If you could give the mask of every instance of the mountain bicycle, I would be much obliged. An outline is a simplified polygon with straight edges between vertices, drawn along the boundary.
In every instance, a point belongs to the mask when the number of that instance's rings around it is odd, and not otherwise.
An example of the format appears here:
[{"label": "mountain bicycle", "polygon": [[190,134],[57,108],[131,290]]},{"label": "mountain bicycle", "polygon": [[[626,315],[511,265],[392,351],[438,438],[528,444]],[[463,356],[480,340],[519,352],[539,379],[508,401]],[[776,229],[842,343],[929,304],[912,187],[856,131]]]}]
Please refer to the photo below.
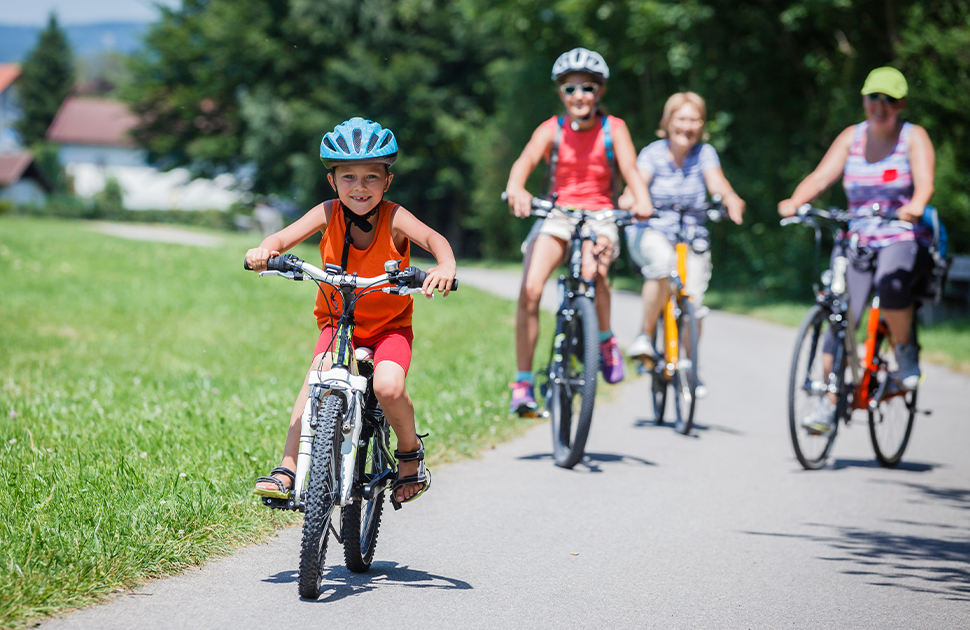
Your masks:
[{"label": "mountain bicycle", "polygon": [[[545,400],[545,413],[550,418],[553,438],[553,455],[556,465],[570,469],[581,460],[589,433],[597,386],[597,375],[600,369],[599,326],[595,306],[595,289],[593,281],[582,276],[582,252],[584,241],[595,241],[596,237],[586,225],[590,221],[613,219],[619,227],[633,222],[634,213],[623,210],[609,210],[591,211],[556,205],[554,202],[532,197],[532,216],[544,219],[556,211],[575,222],[566,257],[568,274],[560,275],[558,282],[558,304],[550,360],[542,374],[543,382],[539,385]],[[502,199],[507,201],[507,195],[503,191]]]},{"label": "mountain bicycle", "polygon": [[[823,467],[836,438],[840,420],[849,425],[854,411],[865,410],[868,416],[869,432],[876,458],[881,465],[891,467],[898,464],[908,444],[917,410],[917,388],[904,390],[894,377],[897,367],[894,350],[895,342],[884,319],[880,318],[880,302],[878,292],[874,292],[868,313],[865,343],[860,353],[846,285],[846,268],[855,260],[871,258],[872,254],[857,246],[856,240],[848,236],[849,213],[835,208],[826,211],[805,205],[794,216],[783,219],[781,225],[802,224],[815,229],[815,275],[822,282],[814,284],[816,303],[804,317],[797,335],[790,375],[788,410],[791,439],[796,456],[803,468],[811,470]],[[829,430],[822,432],[803,425],[803,419],[815,410],[822,396],[834,396],[835,404]],[[831,268],[820,274],[822,229],[831,233],[841,253],[833,258]],[[823,343],[827,335],[833,335],[835,343],[831,368],[823,363]],[[914,312],[910,342],[917,344],[916,317]]]},{"label": "mountain bicycle", "polygon": [[663,424],[668,392],[672,390],[675,416],[674,430],[687,436],[692,429],[695,410],[698,367],[699,320],[690,297],[686,294],[688,252],[691,248],[697,253],[706,252],[710,245],[709,239],[699,237],[696,231],[697,223],[685,220],[690,215],[705,214],[713,221],[718,222],[728,213],[719,195],[715,195],[710,203],[690,205],[677,204],[657,207],[656,210],[677,212],[679,216],[675,247],[676,265],[670,276],[670,296],[661,313],[654,332],[653,346],[657,352],[655,356],[644,355],[636,357],[639,361],[638,372],[651,376],[651,394],[656,424]]},{"label": "mountain bicycle", "polygon": [[[373,392],[373,350],[353,347],[355,305],[362,297],[376,291],[403,296],[420,291],[427,274],[416,267],[399,268],[400,261],[392,260],[385,263],[385,274],[371,278],[346,273],[338,265],[328,264],[322,270],[289,254],[268,259],[267,270],[259,275],[276,275],[295,281],[312,280],[323,291],[323,284],[333,287],[342,304],[330,370],[313,370],[309,376],[309,396],[301,420],[301,433],[294,485],[289,499],[263,497],[263,504],[273,508],[305,512],[300,560],[299,593],[304,598],[314,599],[319,596],[329,533],[344,547],[345,566],[353,572],[367,572],[373,560],[383,509],[384,493],[397,477],[397,467],[390,451],[390,427]],[[340,531],[332,523],[335,510],[340,510]],[[453,280],[452,290],[457,289],[457,280]]]}]

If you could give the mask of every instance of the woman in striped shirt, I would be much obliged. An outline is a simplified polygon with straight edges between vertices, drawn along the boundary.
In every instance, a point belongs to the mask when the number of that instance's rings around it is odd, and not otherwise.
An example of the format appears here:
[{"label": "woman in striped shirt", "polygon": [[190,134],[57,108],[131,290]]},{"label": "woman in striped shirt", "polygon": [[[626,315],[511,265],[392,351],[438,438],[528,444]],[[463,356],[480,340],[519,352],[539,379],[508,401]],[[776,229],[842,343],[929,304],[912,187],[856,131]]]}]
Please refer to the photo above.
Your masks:
[{"label": "woman in striped shirt", "polygon": [[[704,129],[706,105],[702,97],[691,91],[673,94],[666,102],[657,135],[662,138],[642,149],[637,159],[637,170],[648,187],[651,203],[657,206],[678,205],[695,208],[704,203],[708,192],[721,195],[730,217],[737,224],[741,223],[746,203],[737,195],[724,175],[715,148],[701,141],[707,138]],[[631,258],[640,269],[645,280],[643,286],[643,315],[642,332],[626,350],[630,357],[657,356],[652,340],[660,314],[669,297],[670,285],[667,280],[676,265],[675,245],[680,221],[679,213],[672,210],[658,210],[646,223],[627,227],[626,234]],[[701,316],[702,301],[711,276],[711,262],[705,210],[687,212],[685,222],[694,226],[694,241],[688,252],[686,291]],[[706,388],[699,381],[695,394],[702,398],[706,393]],[[626,207],[633,201],[625,194],[619,201],[620,207]]]},{"label": "woman in striped shirt", "polygon": [[[798,185],[791,198],[778,203],[781,216],[792,216],[802,204],[812,201],[841,177],[852,217],[849,224],[850,235],[858,235],[858,243],[877,255],[872,265],[861,268],[849,264],[846,279],[854,322],[859,322],[873,283],[878,289],[882,314],[897,343],[895,350],[898,366],[897,380],[904,389],[914,389],[919,383],[918,347],[910,338],[914,311],[913,291],[931,266],[927,249],[930,233],[920,220],[934,190],[935,155],[933,147],[925,128],[901,120],[908,90],[906,79],[895,68],[883,67],[870,72],[862,90],[866,121],[845,129],[835,140],[816,169]],[[818,409],[802,423],[823,432],[830,427],[836,401],[824,396]],[[832,341],[828,339],[824,358],[830,366]],[[900,219],[890,223],[887,218]]]}]

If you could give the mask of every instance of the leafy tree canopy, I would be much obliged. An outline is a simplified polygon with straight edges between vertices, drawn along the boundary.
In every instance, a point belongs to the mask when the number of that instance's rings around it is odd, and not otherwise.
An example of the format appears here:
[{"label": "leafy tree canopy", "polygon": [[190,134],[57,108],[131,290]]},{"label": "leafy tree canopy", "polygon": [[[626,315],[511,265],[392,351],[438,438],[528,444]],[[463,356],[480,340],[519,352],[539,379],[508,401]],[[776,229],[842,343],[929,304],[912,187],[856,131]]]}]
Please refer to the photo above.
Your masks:
[{"label": "leafy tree canopy", "polygon": [[23,114],[15,127],[25,145],[31,145],[42,141],[61,104],[73,88],[75,75],[73,54],[64,33],[58,25],[56,17],[52,12],[49,18],[48,26],[40,33],[37,43],[30,51],[21,67],[21,73],[18,83],[18,100]]},{"label": "leafy tree canopy", "polygon": [[[806,235],[779,228],[775,207],[816,164],[838,132],[863,118],[859,89],[871,68],[891,64],[906,73],[911,89],[906,117],[926,127],[938,150],[936,203],[948,225],[955,250],[970,251],[970,196],[959,174],[970,166],[970,89],[970,7],[958,0],[887,0],[865,3],[848,0],[683,0],[290,0],[185,0],[180,11],[167,11],[147,36],[147,52],[133,64],[135,81],[127,96],[145,121],[139,137],[157,159],[211,173],[249,163],[255,167],[255,191],[291,194],[306,207],[331,195],[316,153],[323,133],[353,114],[374,120],[394,130],[403,148],[392,195],[449,237],[460,251],[513,256],[527,224],[510,218],[499,198],[511,165],[537,125],[560,110],[548,73],[558,54],[579,45],[600,51],[612,67],[605,105],[629,124],[638,148],[652,141],[665,99],[673,92],[690,89],[707,98],[711,143],[718,149],[726,175],[750,206],[744,227],[718,226],[715,232],[716,281],[772,289],[809,286],[804,261],[811,248]],[[821,203],[845,203],[837,185]]]}]

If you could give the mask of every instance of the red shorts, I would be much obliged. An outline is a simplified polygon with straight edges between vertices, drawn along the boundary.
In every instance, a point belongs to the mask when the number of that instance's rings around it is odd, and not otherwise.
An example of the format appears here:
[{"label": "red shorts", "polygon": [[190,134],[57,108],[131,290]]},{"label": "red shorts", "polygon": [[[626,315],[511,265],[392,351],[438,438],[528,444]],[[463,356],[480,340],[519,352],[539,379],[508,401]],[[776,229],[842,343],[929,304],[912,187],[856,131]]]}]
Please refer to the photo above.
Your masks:
[{"label": "red shorts", "polygon": [[[354,347],[367,347],[374,349],[374,366],[383,361],[391,361],[402,367],[406,375],[409,368],[412,352],[413,333],[412,328],[408,327],[389,330],[368,338],[360,337],[356,333],[353,337]],[[314,351],[314,357],[322,353],[335,350],[335,339],[336,327],[326,326],[322,329]]]}]

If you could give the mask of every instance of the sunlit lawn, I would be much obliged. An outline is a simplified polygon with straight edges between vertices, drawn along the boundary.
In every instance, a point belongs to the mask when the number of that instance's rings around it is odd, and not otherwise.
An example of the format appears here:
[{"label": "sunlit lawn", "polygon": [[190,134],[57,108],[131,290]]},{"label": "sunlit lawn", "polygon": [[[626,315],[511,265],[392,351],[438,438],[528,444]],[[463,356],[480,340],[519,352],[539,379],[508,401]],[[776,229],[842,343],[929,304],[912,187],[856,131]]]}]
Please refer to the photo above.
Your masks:
[{"label": "sunlit lawn", "polygon": [[[0,217],[0,537],[0,627],[24,625],[38,616],[80,605],[146,578],[167,574],[266,535],[294,517],[256,505],[250,493],[254,479],[277,464],[292,403],[316,340],[313,285],[255,276],[242,270],[242,256],[254,238],[227,234],[224,247],[212,249],[127,240],[96,234],[85,223]],[[416,300],[414,358],[407,385],[415,403],[419,430],[432,432],[427,442],[432,464],[477,454],[482,448],[515,435],[534,421],[509,419],[506,406],[513,353],[512,304],[464,286],[448,299]],[[311,261],[319,256],[313,247],[297,250]]]}]

